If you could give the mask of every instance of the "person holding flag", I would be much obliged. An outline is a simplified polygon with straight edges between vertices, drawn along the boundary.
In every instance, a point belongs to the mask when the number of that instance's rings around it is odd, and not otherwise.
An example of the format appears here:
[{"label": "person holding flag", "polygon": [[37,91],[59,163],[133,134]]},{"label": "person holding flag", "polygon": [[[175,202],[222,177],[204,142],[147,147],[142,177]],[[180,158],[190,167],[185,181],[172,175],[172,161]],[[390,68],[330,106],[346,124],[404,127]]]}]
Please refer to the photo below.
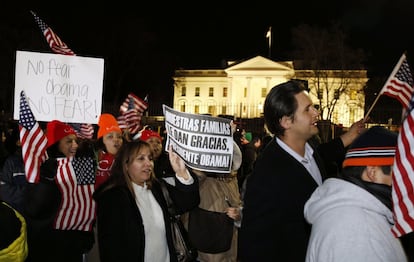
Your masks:
[{"label": "person holding flag", "polygon": [[24,215],[27,220],[29,252],[28,261],[60,261],[81,262],[92,247],[94,241],[93,226],[96,217],[95,206],[92,196],[94,190],[96,166],[94,158],[93,148],[86,148],[84,152],[80,152],[75,130],[69,125],[58,120],[54,120],[47,123],[46,133],[47,141],[47,152],[48,158],[40,167],[39,178],[37,182],[29,183],[27,188]]}]

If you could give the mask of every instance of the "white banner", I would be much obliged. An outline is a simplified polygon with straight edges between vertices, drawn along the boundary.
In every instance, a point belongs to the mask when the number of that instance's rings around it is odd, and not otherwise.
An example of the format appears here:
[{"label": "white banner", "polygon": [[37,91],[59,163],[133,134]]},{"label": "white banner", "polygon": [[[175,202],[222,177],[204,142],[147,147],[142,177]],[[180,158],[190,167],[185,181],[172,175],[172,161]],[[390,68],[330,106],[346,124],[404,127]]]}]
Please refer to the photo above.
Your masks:
[{"label": "white banner", "polygon": [[28,100],[29,105],[37,121],[50,121],[56,119],[64,122],[77,123],[86,123],[97,124],[101,112],[104,69],[104,60],[99,58],[93,58],[44,53],[17,51],[16,56],[15,88],[14,99],[14,119],[19,120],[19,110],[20,92],[24,90]]}]

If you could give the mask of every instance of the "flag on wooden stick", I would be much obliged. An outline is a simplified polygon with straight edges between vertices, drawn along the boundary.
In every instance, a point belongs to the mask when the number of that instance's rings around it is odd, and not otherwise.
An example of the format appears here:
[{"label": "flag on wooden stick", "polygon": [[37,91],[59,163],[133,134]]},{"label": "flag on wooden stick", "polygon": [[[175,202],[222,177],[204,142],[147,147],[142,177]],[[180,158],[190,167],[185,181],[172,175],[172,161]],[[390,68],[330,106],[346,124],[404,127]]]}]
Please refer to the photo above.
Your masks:
[{"label": "flag on wooden stick", "polygon": [[380,92],[380,95],[384,94],[397,99],[402,104],[404,108],[408,108],[410,99],[412,95],[414,90],[413,84],[413,79],[409,65],[405,54],[403,54]]},{"label": "flag on wooden stick", "polygon": [[369,115],[379,98],[383,94],[396,99],[401,103],[404,109],[408,109],[410,99],[414,91],[412,74],[406,57],[405,53],[403,53],[388,79],[379,93],[373,103],[368,110],[364,118],[364,122],[367,120]]}]

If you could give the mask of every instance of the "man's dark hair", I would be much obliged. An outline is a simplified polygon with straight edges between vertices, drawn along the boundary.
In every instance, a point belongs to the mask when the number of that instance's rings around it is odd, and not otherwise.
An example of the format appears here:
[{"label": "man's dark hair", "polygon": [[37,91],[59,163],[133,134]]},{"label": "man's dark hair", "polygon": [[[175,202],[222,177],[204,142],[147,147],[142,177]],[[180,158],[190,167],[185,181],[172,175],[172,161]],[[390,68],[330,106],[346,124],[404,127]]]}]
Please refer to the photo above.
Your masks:
[{"label": "man's dark hair", "polygon": [[268,130],[273,134],[277,136],[284,134],[284,128],[280,124],[279,120],[284,116],[293,117],[297,109],[298,105],[296,100],[295,95],[305,90],[303,83],[295,80],[291,80],[284,83],[274,86],[270,91],[266,97],[264,104],[264,119]]}]

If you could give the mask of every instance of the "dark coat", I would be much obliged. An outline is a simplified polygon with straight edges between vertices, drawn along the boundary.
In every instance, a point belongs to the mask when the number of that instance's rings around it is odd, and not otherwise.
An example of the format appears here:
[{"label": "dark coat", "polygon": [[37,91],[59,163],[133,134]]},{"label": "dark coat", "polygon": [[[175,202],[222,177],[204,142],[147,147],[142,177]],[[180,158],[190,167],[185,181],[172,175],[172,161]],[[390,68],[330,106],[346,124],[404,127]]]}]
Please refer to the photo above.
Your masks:
[{"label": "dark coat", "polygon": [[[116,186],[96,195],[97,207],[98,241],[101,262],[113,261],[116,262],[121,261],[125,262],[132,261],[144,261],[144,256],[145,238],[144,227],[140,211],[131,192],[125,186]],[[176,179],[176,186],[174,187],[167,184],[170,195],[181,213],[185,212],[198,206],[200,200],[198,188],[199,187],[197,178],[194,178],[195,182],[191,185],[183,185]],[[161,207],[163,213],[167,238],[171,261],[177,261],[174,250],[168,213],[166,203],[163,197],[159,182],[155,181],[151,190],[156,200]]]},{"label": "dark coat", "polygon": [[21,152],[14,154],[10,155],[6,160],[3,167],[3,172],[0,173],[0,193],[1,199],[10,205],[22,214],[24,207],[24,197],[27,184],[25,173],[24,164]]},{"label": "dark coat", "polygon": [[[306,221],[303,213],[304,205],[318,185],[303,165],[278,145],[274,137],[256,160],[255,167],[252,174],[248,179],[244,202],[242,223],[239,233],[239,253],[241,261],[292,261],[304,262],[308,241],[310,234],[310,226]],[[345,153],[345,148],[339,138],[325,145],[320,149],[327,150],[332,154],[322,154],[331,158],[338,157]],[[321,159],[315,149],[314,156],[323,177],[327,176]],[[333,159],[323,159],[327,161]]]}]

